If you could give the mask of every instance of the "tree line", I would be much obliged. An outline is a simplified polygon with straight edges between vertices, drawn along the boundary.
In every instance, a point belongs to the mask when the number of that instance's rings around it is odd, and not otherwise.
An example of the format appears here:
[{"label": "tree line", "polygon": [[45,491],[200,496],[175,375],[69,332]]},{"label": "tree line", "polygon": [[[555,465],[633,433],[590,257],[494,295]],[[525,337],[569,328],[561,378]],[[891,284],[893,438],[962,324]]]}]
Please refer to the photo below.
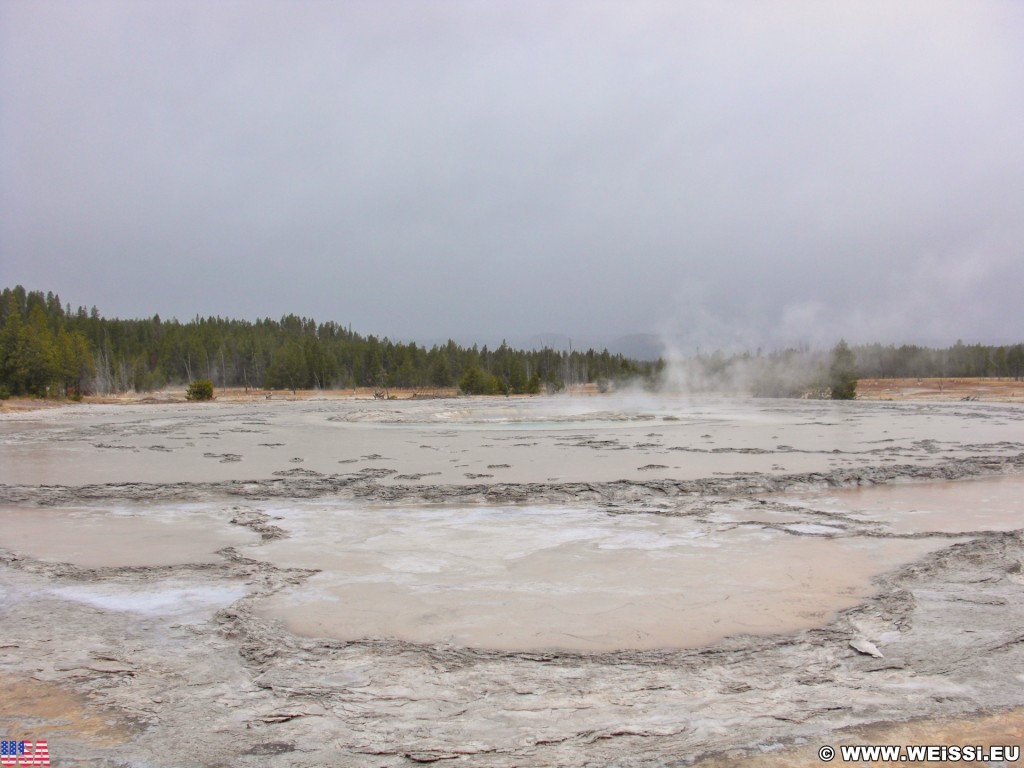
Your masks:
[{"label": "tree line", "polygon": [[856,357],[858,374],[863,378],[958,378],[987,377],[1024,379],[1024,343],[996,346],[977,344],[967,345],[959,339],[952,347],[937,349],[911,345],[885,346],[879,344],[863,345],[852,348]]},{"label": "tree line", "polygon": [[996,346],[958,343],[940,349],[909,345],[839,345],[830,353],[802,348],[760,353],[699,353],[683,361],[639,361],[604,351],[516,350],[503,343],[498,348],[462,347],[453,341],[429,347],[354,333],[350,327],[289,314],[278,320],[266,318],[254,322],[213,317],[179,320],[103,318],[96,307],[73,309],[52,292],[28,291],[20,285],[0,293],[0,395],[75,396],[151,390],[208,379],[216,386],[269,389],[394,388],[458,388],[466,394],[521,394],[558,391],[569,385],[593,383],[603,390],[632,381],[650,388],[675,387],[692,391],[740,391],[762,396],[830,396],[831,391],[849,392],[855,378],[1024,377],[1024,344]]},{"label": "tree line", "polygon": [[197,317],[190,321],[164,320],[157,315],[147,319],[107,319],[94,307],[73,309],[52,292],[28,291],[19,286],[5,289],[0,297],[0,392],[19,395],[70,396],[152,390],[208,378],[215,386],[276,389],[387,388],[458,388],[468,394],[518,394],[557,391],[568,385],[595,383],[602,387],[629,379],[653,380],[662,364],[635,360],[604,351],[516,350],[503,343],[495,349],[461,346],[452,341],[432,347],[361,335],[344,326],[289,314],[278,320],[267,318],[253,322],[215,317]]}]

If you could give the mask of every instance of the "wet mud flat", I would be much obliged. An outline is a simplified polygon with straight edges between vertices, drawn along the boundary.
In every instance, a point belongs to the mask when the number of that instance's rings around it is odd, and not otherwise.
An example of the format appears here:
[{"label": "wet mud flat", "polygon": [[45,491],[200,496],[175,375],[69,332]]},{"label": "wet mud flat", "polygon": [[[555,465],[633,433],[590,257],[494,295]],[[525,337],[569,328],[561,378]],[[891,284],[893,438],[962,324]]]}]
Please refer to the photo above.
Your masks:
[{"label": "wet mud flat", "polygon": [[872,728],[921,725],[930,734],[957,734],[954,724],[988,718],[991,743],[1014,743],[1024,704],[1024,479],[1024,408],[967,404],[822,408],[819,404],[700,402],[597,403],[590,411],[555,399],[520,406],[484,401],[418,404],[401,412],[365,403],[260,407],[81,410],[69,418],[9,419],[0,424],[0,523],[9,534],[0,546],[0,678],[9,694],[0,705],[4,738],[48,738],[54,765],[110,765],[681,765],[773,755],[784,763],[806,745],[872,737]]}]

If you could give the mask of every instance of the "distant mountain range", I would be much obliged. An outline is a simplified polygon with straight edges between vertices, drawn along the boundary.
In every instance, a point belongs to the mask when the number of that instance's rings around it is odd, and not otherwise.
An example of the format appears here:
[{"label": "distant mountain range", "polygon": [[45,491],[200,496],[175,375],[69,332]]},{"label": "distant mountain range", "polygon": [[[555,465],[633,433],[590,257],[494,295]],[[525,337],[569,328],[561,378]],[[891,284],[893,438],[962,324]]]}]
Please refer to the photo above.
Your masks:
[{"label": "distant mountain range", "polygon": [[648,333],[640,333],[621,336],[611,340],[581,337],[571,337],[564,334],[550,333],[537,335],[509,341],[509,345],[521,349],[539,349],[547,347],[561,351],[585,351],[591,348],[599,352],[606,349],[613,354],[621,354],[630,359],[645,361],[654,361],[665,353],[664,345],[657,335]]},{"label": "distant mountain range", "polygon": [[[511,348],[526,351],[548,348],[560,351],[586,352],[589,348],[601,353],[605,348],[612,354],[620,354],[629,359],[637,361],[654,361],[665,355],[665,346],[658,335],[647,333],[628,334],[608,340],[595,337],[580,337],[557,333],[545,333],[528,336],[510,336],[504,339]],[[426,347],[443,346],[448,342],[448,338],[418,337],[400,340],[406,343],[413,342]],[[453,340],[463,346],[485,346],[482,342],[460,337]],[[492,350],[501,345],[499,341],[495,343],[487,342],[486,346]]]}]

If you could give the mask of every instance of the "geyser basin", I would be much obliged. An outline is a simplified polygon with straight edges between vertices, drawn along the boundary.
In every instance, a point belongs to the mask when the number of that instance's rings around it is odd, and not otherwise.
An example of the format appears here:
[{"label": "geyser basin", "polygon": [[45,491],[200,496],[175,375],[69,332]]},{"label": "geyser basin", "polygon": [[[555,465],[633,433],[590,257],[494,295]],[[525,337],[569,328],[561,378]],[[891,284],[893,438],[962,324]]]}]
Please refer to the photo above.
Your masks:
[{"label": "geyser basin", "polygon": [[835,611],[853,605],[871,592],[871,576],[948,544],[944,541],[889,541],[797,535],[760,526],[713,523],[694,517],[670,517],[652,514],[615,515],[582,509],[543,507],[466,508],[362,508],[352,504],[320,502],[271,511],[292,537],[251,549],[251,555],[280,565],[322,569],[310,581],[260,602],[262,615],[282,620],[293,633],[350,640],[383,635],[420,643],[445,643],[484,648],[532,650],[554,648],[594,651],[699,646],[730,635],[777,633],[823,624]]},{"label": "geyser basin", "polygon": [[[793,474],[896,465],[926,466],[977,456],[1014,457],[1024,453],[1024,410],[1019,405],[979,403],[845,403],[640,395],[603,397],[469,398],[417,401],[324,400],[280,402],[90,406],[0,415],[0,485],[24,486],[122,484],[126,486],[211,483],[305,477],[353,477],[370,471],[378,484],[396,486],[615,481],[688,480],[750,473]],[[147,498],[149,490],[125,487],[125,498]],[[299,490],[294,495],[304,499],[312,494]]]}]

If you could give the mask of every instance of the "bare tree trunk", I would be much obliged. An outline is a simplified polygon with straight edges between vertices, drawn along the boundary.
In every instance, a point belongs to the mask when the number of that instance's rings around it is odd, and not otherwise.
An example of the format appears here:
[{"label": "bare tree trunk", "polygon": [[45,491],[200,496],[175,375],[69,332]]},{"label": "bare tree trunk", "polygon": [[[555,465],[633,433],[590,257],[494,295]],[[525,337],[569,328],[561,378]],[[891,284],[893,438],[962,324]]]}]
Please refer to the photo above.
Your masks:
[{"label": "bare tree trunk", "polygon": [[110,364],[109,356],[104,348],[98,351],[96,362],[95,385],[96,391],[101,394],[107,395],[111,392],[113,384],[113,379]]}]

